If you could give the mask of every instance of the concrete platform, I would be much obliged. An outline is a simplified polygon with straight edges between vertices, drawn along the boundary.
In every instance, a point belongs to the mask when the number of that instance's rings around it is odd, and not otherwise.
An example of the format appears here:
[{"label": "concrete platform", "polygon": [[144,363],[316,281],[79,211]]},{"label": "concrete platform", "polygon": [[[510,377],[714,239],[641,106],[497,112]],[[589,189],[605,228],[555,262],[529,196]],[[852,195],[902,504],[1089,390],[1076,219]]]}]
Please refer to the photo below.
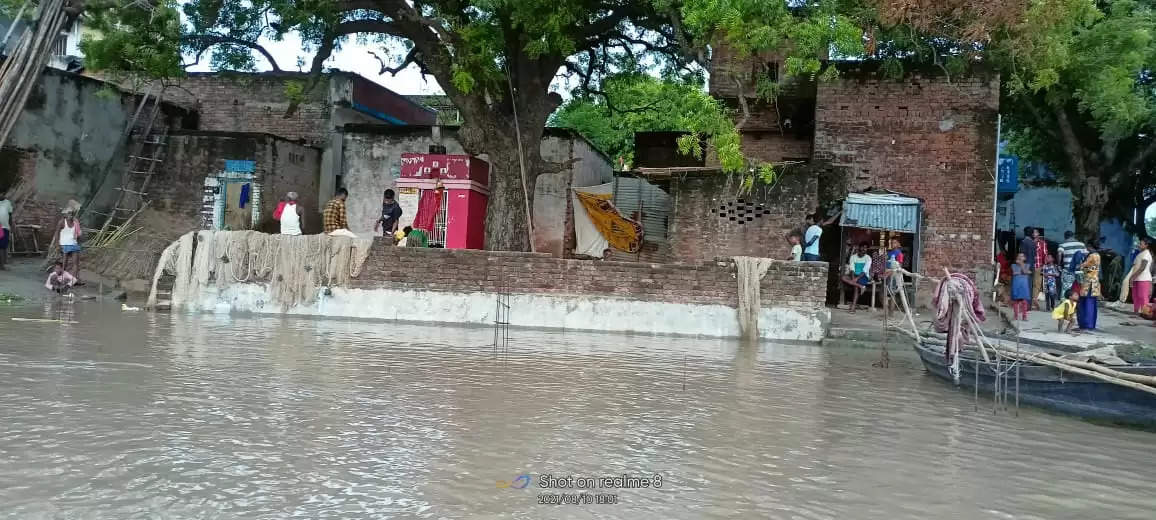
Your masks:
[{"label": "concrete platform", "polygon": [[1000,307],[999,312],[1013,327],[1013,335],[1017,329],[1021,338],[1039,342],[1055,343],[1083,349],[1112,345],[1145,344],[1152,344],[1156,338],[1156,329],[1151,322],[1130,313],[1116,311],[1101,303],[1098,315],[1096,331],[1084,332],[1073,335],[1056,331],[1056,322],[1048,311],[1029,311],[1027,321],[1012,321],[1012,313],[1009,307]]}]

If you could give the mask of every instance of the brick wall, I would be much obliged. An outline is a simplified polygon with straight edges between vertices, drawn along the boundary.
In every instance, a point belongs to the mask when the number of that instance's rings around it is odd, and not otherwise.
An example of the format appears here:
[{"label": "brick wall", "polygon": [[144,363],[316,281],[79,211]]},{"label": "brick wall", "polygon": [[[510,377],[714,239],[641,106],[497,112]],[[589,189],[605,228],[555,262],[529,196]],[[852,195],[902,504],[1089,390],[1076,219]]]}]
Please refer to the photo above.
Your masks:
[{"label": "brick wall", "polygon": [[224,173],[226,160],[241,160],[254,161],[253,182],[260,187],[254,192],[253,201],[260,206],[260,221],[255,228],[272,232],[279,231],[271,216],[281,196],[290,191],[298,192],[302,206],[306,212],[305,231],[320,230],[318,197],[320,174],[320,150],[265,134],[206,132],[183,132],[170,136],[164,162],[148,191],[152,208],[187,220],[193,226],[189,229],[211,226],[216,179],[205,180]]},{"label": "brick wall", "polygon": [[[737,284],[732,263],[665,264],[559,259],[543,253],[529,253],[387,247],[379,238],[375,243],[365,266],[353,285],[362,288],[378,288],[382,287],[471,292],[498,292],[615,297],[676,303],[737,305]],[[822,263],[775,262],[761,282],[762,305],[810,310],[822,308],[825,296],[826,265]]]},{"label": "brick wall", "polygon": [[712,96],[731,99],[737,98],[740,91],[747,97],[753,100],[756,96],[756,78],[765,72],[764,67],[771,67],[781,80],[780,95],[786,97],[812,97],[815,89],[815,82],[801,77],[786,78],[783,53],[765,52],[754,55],[744,55],[736,51],[728,44],[720,41],[712,44],[712,56],[710,70],[709,92]]},{"label": "brick wall", "polygon": [[[39,225],[40,229],[36,237],[42,250],[48,249],[57,223],[61,217],[61,206],[55,199],[37,197],[35,191],[37,151],[7,147],[0,149],[0,191],[4,191],[14,204],[14,213],[10,223],[19,242],[13,245],[15,251],[22,251],[33,248],[31,242],[26,243],[30,238],[16,225]],[[23,197],[16,199],[23,192]]]},{"label": "brick wall", "polygon": [[836,187],[827,196],[834,197],[871,187],[888,189],[920,198],[925,202],[925,223],[922,241],[922,272],[941,273],[943,268],[968,272],[990,263],[993,214],[993,178],[999,93],[999,76],[978,72],[971,77],[957,76],[950,80],[930,73],[912,75],[900,81],[883,79],[869,68],[848,68],[841,79],[819,84],[817,103],[814,161]]},{"label": "brick wall", "polygon": [[264,144],[261,139],[243,135],[234,136],[194,135],[175,135],[170,137],[163,165],[157,170],[162,172],[152,179],[148,197],[153,209],[192,219],[199,220],[203,203],[201,195],[206,177],[224,171],[225,160],[256,160],[257,176],[262,175],[270,165],[258,160],[264,151]]},{"label": "brick wall", "polygon": [[786,160],[809,160],[812,152],[812,142],[810,138],[801,139],[789,134],[784,135],[776,131],[743,131],[741,144],[744,154],[751,158],[771,162],[780,162]]},{"label": "brick wall", "polygon": [[198,129],[212,131],[253,132],[274,134],[291,140],[304,139],[313,146],[324,146],[326,138],[332,130],[329,91],[331,76],[325,75],[292,116],[285,117],[289,102],[285,87],[293,80],[304,85],[308,80],[304,76],[296,74],[201,74],[193,73],[180,80],[179,87],[166,90],[168,99],[196,108],[200,116]]},{"label": "brick wall", "polygon": [[719,257],[748,256],[775,258],[787,258],[791,249],[785,239],[787,233],[802,226],[805,215],[816,207],[817,182],[806,168],[795,171],[784,171],[778,183],[772,186],[757,186],[749,193],[740,195],[737,177],[718,174],[707,177],[689,177],[671,180],[670,190],[672,205],[669,231],[672,258],[676,261],[694,263]]}]

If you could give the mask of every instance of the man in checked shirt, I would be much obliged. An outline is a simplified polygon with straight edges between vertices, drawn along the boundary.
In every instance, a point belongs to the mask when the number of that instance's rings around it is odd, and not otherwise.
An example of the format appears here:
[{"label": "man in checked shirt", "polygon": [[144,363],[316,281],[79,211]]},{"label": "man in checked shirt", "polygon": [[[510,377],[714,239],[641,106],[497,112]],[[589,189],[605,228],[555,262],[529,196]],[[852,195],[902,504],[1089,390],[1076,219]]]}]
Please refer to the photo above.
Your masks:
[{"label": "man in checked shirt", "polygon": [[340,188],[334,197],[325,206],[323,212],[323,219],[324,233],[329,234],[339,230],[345,230],[345,233],[351,234],[348,230],[348,225],[346,209],[346,200],[348,196],[348,191],[344,188]]}]

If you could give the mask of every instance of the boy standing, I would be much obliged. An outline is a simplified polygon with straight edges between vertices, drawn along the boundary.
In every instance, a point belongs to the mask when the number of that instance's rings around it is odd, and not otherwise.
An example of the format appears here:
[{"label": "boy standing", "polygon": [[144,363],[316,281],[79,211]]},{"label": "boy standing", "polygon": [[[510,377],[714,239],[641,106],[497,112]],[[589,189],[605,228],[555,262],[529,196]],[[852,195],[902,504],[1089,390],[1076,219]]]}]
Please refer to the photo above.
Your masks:
[{"label": "boy standing", "polygon": [[802,260],[803,249],[801,243],[802,234],[797,231],[791,231],[788,236],[788,241],[791,245],[791,253],[790,260],[793,261],[798,262]]},{"label": "boy standing", "polygon": [[403,212],[400,206],[395,199],[395,192],[391,189],[386,189],[383,196],[382,209],[380,218],[375,222],[375,232],[379,229],[381,229],[385,237],[393,236],[398,229],[399,220]]}]

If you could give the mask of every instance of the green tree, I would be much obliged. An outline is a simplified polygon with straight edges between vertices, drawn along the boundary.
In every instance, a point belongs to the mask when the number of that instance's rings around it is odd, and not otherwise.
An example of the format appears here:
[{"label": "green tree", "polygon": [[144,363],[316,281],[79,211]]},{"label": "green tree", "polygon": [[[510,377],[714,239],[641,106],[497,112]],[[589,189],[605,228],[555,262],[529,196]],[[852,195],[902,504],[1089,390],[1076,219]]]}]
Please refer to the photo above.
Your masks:
[{"label": "green tree", "polygon": [[180,17],[175,0],[166,0],[145,4],[135,0],[87,0],[84,21],[86,32],[80,44],[85,60],[86,68],[106,74],[117,80],[129,82],[137,86],[158,79],[182,77]]},{"label": "green tree", "polygon": [[1032,5],[1020,25],[1007,28],[1009,37],[996,55],[1005,70],[1005,108],[1012,130],[1013,151],[1021,156],[1044,161],[1063,175],[1072,190],[1077,232],[1083,238],[1098,237],[1100,219],[1110,215],[1129,220],[1143,188],[1156,184],[1156,86],[1153,68],[1156,63],[1156,17],[1152,3],[1132,0],[1053,0]]},{"label": "green tree", "polygon": [[645,131],[689,131],[684,147],[691,147],[691,153],[702,153],[697,144],[706,138],[713,149],[720,150],[719,159],[727,171],[739,171],[743,169],[745,161],[737,145],[739,136],[732,117],[720,101],[708,95],[701,82],[690,79],[660,79],[644,73],[629,73],[606,78],[602,83],[600,93],[590,93],[573,98],[559,109],[551,118],[551,124],[577,130],[588,138],[603,152],[628,164],[633,162],[634,133]]}]

